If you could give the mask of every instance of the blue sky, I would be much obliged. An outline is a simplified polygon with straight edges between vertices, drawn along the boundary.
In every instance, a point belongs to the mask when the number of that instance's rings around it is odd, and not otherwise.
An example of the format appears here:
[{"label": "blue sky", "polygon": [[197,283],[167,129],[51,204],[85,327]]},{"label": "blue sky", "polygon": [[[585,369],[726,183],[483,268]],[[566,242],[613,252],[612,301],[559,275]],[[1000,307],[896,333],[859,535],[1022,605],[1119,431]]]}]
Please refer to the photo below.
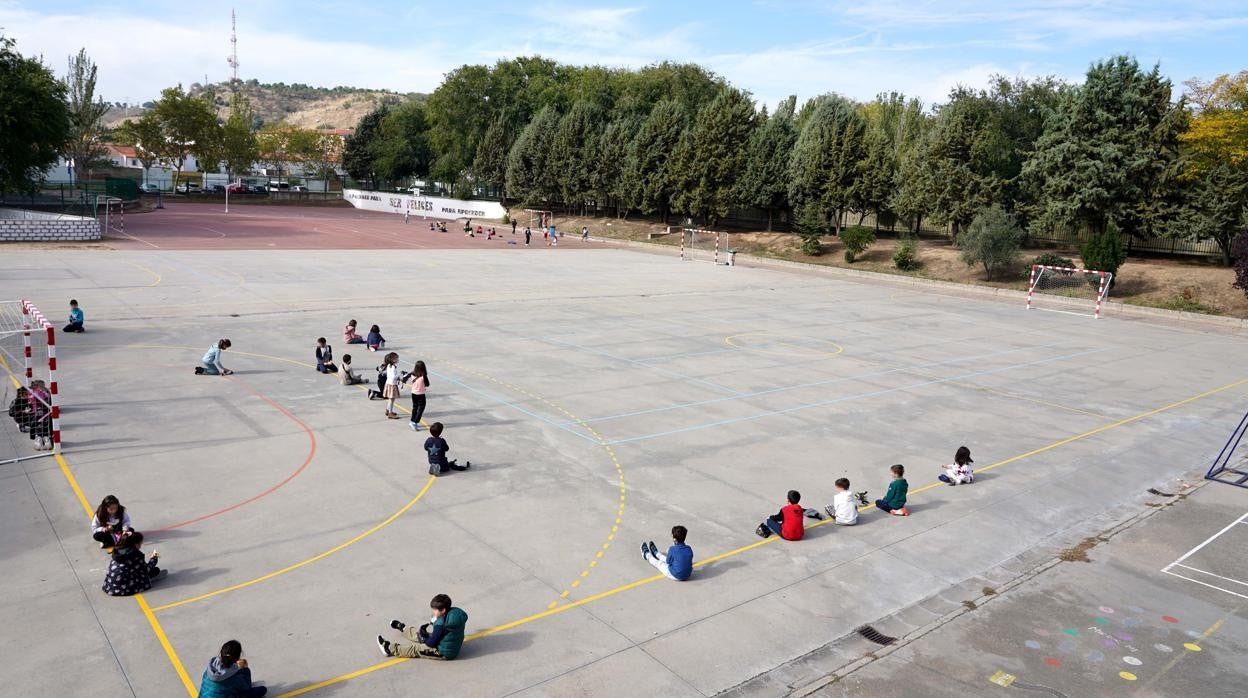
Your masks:
[{"label": "blue sky", "polygon": [[[470,0],[466,2],[347,2],[267,0],[238,5],[240,76],[259,80],[426,91],[434,89],[445,72],[457,66],[537,53],[566,62],[636,67],[664,59],[700,62],[768,104],[794,93],[801,99],[832,90],[861,100],[890,89],[938,102],[954,84],[982,85],[991,72],[1015,76],[1053,75],[1077,81],[1093,60],[1125,51],[1149,66],[1156,61],[1174,82],[1248,69],[1248,0],[1187,2],[1143,0],[870,0],[863,2],[767,0],[592,2]],[[69,54],[84,46],[100,66],[100,84],[106,100],[138,102],[153,98],[166,85],[228,78],[229,3],[190,1],[0,0],[0,26],[25,55],[40,54],[60,73]]]}]

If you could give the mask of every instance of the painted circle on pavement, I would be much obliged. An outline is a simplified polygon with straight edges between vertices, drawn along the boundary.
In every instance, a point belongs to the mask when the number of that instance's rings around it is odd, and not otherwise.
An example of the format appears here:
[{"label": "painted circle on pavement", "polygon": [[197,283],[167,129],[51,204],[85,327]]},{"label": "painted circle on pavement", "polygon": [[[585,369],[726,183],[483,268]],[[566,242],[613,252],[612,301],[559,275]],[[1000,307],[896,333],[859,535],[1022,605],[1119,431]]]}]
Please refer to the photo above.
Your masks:
[{"label": "painted circle on pavement", "polygon": [[1094,617],[1094,623],[1098,625],[1105,625],[1109,623],[1109,619],[1102,617]]},{"label": "painted circle on pavement", "polygon": [[1102,613],[1107,615],[1111,615],[1114,613],[1114,609],[1110,607],[1102,606],[1098,610]]},{"label": "painted circle on pavement", "polygon": [[1095,663],[1100,662],[1104,659],[1105,655],[1101,651],[1094,650],[1087,653],[1084,658],[1087,661]]},{"label": "painted circle on pavement", "polygon": [[1078,636],[1080,631],[1076,628],[1067,628],[1062,631],[1065,635],[1073,636]]},{"label": "painted circle on pavement", "polygon": [[1061,660],[1053,657],[1047,657],[1043,660],[1046,664],[1052,667],[1057,668],[1061,666]]},{"label": "painted circle on pavement", "polygon": [[1141,624],[1141,619],[1136,617],[1129,617],[1123,619],[1122,624],[1126,627],[1135,627]]},{"label": "painted circle on pavement", "polygon": [[1133,656],[1124,656],[1121,660],[1125,663],[1132,666],[1141,666],[1143,662],[1139,659]]},{"label": "painted circle on pavement", "polygon": [[1118,673],[1121,678],[1128,681],[1134,681],[1138,678],[1135,674],[1126,671],[1122,671]]},{"label": "painted circle on pavement", "polygon": [[1197,652],[1202,651],[1201,647],[1193,643],[1184,643],[1184,648],[1190,651]]},{"label": "painted circle on pavement", "polygon": [[1065,639],[1058,643],[1057,649],[1063,653],[1070,653],[1077,647],[1077,641],[1070,639]]},{"label": "painted circle on pavement", "polygon": [[1167,653],[1172,653],[1174,649],[1169,646],[1161,643],[1154,644],[1154,649],[1160,652]]},{"label": "painted circle on pavement", "polygon": [[1027,640],[1024,644],[1026,648],[1033,649],[1040,649],[1042,644],[1037,641],[1033,640]]},{"label": "painted circle on pavement", "polygon": [[1178,619],[1172,616],[1168,615],[1163,615],[1162,620],[1168,623],[1178,623],[1179,621]]}]

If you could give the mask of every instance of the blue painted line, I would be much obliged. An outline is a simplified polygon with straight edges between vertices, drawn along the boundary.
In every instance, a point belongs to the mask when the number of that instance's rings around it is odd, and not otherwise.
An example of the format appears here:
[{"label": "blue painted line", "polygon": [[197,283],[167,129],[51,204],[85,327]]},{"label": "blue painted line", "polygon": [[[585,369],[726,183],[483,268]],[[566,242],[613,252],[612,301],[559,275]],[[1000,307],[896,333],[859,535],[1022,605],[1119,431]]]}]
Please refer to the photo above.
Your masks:
[{"label": "blue painted line", "polygon": [[732,388],[702,379],[685,375],[674,371],[651,365],[642,361],[619,356],[600,350],[554,339],[544,338],[542,341],[571,348],[605,357],[614,360],[636,365],[683,380],[706,385],[721,391],[726,391],[735,396],[740,396],[741,392]]},{"label": "blue painted line", "polygon": [[846,377],[817,381],[795,385],[768,389],[739,395],[685,403],[581,420],[584,424],[607,421],[642,415],[719,403],[733,400],[763,396],[788,391],[829,385],[913,370],[919,370],[1025,351],[1030,351],[1058,346],[1058,343],[1046,345],[1037,345],[993,352],[919,365],[901,367]]},{"label": "blue painted line", "polygon": [[474,387],[460,380],[440,372],[430,371],[430,374],[452,383],[495,402],[502,406],[510,408],[558,428],[597,445],[602,445],[601,441],[572,428],[566,424],[551,419],[545,416],[531,411],[513,402]]},{"label": "blue painted line", "polygon": [[993,369],[965,374],[949,378],[936,379],[910,385],[851,395],[797,406],[780,410],[771,410],[748,416],[717,421],[658,433],[608,441],[609,446],[659,438],[666,436],[722,426],[774,416],[786,414],[810,408],[826,406],[843,402],[872,397],[943,383],[997,373],[1024,367],[1077,357],[1109,350],[1101,348]]},{"label": "blue painted line", "polygon": [[691,352],[651,357],[647,357],[635,360],[639,363],[646,363],[655,361],[675,359],[729,352],[734,350],[730,348],[720,348],[714,350]]}]

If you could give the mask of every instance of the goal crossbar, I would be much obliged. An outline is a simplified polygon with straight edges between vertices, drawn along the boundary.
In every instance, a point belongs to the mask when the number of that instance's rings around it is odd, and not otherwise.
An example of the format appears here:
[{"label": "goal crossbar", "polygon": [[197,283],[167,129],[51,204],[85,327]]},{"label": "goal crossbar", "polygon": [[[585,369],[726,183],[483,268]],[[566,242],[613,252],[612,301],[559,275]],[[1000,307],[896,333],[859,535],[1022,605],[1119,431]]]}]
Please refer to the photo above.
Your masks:
[{"label": "goal crossbar", "polygon": [[[717,265],[720,264],[719,260],[721,245],[721,240],[727,234],[723,232],[693,228],[684,228],[681,233],[680,254],[680,260],[701,261],[709,261]],[[700,259],[693,253],[704,249],[697,245],[698,236],[704,236],[708,241],[713,235],[713,252],[710,259]]]},{"label": "goal crossbar", "polygon": [[1113,272],[1044,265],[1032,265],[1026,301],[1026,308],[1084,315],[1088,313],[1039,307],[1034,304],[1036,294],[1060,298],[1076,307],[1083,303],[1093,304],[1091,315],[1099,320],[1103,303],[1112,283]]}]

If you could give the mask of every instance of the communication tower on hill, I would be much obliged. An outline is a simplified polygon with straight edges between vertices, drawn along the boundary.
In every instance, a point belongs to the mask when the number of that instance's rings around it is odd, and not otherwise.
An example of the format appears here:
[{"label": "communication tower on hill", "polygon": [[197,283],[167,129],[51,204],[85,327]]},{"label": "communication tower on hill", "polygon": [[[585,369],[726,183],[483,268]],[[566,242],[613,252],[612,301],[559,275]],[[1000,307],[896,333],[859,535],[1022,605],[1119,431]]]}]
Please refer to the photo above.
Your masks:
[{"label": "communication tower on hill", "polygon": [[232,71],[231,78],[231,86],[237,88],[240,81],[238,73],[239,63],[237,53],[237,43],[236,18],[234,8],[231,11],[231,36],[230,40],[231,46],[231,54],[227,59],[227,63],[230,67]]}]

